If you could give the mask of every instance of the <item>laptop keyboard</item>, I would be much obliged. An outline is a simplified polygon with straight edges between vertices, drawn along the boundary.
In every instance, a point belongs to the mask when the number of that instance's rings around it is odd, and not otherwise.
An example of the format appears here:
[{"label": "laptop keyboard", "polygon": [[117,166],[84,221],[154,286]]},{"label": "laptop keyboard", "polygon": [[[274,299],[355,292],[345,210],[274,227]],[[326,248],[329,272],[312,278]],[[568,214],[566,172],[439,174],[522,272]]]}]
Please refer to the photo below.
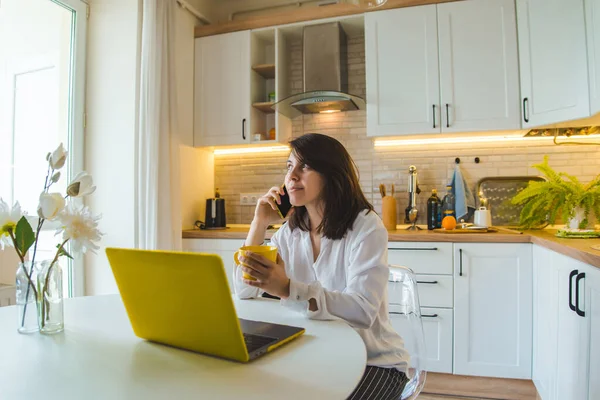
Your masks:
[{"label": "laptop keyboard", "polygon": [[244,339],[247,348],[248,354],[266,345],[272,343],[276,343],[277,339],[270,337],[252,334],[243,333]]}]

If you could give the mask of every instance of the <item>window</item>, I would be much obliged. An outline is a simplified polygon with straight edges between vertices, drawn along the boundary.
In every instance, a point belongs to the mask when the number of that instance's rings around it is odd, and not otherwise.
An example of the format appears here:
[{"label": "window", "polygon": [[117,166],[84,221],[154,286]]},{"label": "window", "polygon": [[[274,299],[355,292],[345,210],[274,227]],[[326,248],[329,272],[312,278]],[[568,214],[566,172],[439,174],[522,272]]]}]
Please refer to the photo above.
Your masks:
[{"label": "window", "polygon": [[[67,183],[75,174],[83,169],[84,104],[86,20],[87,5],[80,0],[0,0],[0,194],[9,204],[18,201],[29,215],[36,215],[37,199],[43,187],[47,167],[46,154],[62,142],[69,151],[68,164],[59,183],[51,189],[64,193]],[[74,263],[62,258],[65,275],[65,296],[83,295],[82,261],[77,258]],[[54,255],[59,238],[54,236],[55,225],[46,222],[40,237],[37,260],[49,259]]]}]

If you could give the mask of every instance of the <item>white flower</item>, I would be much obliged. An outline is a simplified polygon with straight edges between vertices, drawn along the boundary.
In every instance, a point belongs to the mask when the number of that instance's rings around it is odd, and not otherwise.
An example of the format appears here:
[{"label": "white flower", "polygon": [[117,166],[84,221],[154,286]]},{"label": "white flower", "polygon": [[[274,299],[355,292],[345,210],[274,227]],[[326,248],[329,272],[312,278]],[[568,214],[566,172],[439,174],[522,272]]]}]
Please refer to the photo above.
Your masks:
[{"label": "white flower", "polygon": [[22,218],[23,214],[20,206],[17,201],[12,208],[0,197],[0,249],[4,249],[4,245],[13,245],[12,239],[10,237],[10,232],[14,233],[18,221]]},{"label": "white flower", "polygon": [[62,142],[57,149],[52,153],[49,159],[49,162],[52,168],[55,170],[61,169],[64,165],[67,157],[67,152],[64,148]]},{"label": "white flower", "polygon": [[44,219],[51,220],[55,219],[58,215],[65,207],[65,200],[60,193],[42,193],[39,199],[39,203],[37,212],[39,217]]},{"label": "white flower", "polygon": [[71,183],[67,186],[67,194],[71,197],[82,197],[91,194],[95,191],[96,187],[97,186],[93,186],[93,180],[91,175],[84,171],[78,173]]},{"label": "white flower", "polygon": [[93,252],[100,248],[94,242],[101,240],[102,233],[98,230],[98,221],[100,216],[94,217],[91,213],[88,207],[81,207],[79,208],[70,203],[60,215],[61,227],[58,232],[63,231],[63,240],[68,240],[71,244],[71,251],[73,254],[84,253],[89,249]]}]

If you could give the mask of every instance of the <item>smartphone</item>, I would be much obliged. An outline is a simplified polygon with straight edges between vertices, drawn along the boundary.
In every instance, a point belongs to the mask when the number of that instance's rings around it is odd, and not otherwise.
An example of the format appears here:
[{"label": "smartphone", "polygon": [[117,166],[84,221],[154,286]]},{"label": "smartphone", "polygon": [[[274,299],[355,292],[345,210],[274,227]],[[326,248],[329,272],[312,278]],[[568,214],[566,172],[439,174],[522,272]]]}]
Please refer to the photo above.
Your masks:
[{"label": "smartphone", "polygon": [[292,206],[290,202],[288,193],[284,183],[282,186],[284,193],[284,195],[280,195],[281,204],[276,203],[278,213],[283,220],[287,215],[293,206]]}]

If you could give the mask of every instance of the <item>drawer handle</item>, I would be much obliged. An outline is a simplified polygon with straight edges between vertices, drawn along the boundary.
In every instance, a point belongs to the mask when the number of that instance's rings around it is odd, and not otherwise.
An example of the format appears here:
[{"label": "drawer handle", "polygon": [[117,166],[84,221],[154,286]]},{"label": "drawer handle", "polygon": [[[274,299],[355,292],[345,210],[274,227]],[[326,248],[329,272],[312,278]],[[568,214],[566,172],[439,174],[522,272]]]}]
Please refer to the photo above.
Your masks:
[{"label": "drawer handle", "polygon": [[[437,318],[438,316],[438,314],[422,314],[421,317],[428,318]],[[405,315],[405,313],[400,312],[396,312],[390,311],[389,314],[400,315]]]},{"label": "drawer handle", "polygon": [[436,251],[439,249],[436,247],[432,247],[434,248],[388,248],[388,250],[399,251]]},{"label": "drawer handle", "polygon": [[438,281],[417,281],[417,284],[438,284]]}]

